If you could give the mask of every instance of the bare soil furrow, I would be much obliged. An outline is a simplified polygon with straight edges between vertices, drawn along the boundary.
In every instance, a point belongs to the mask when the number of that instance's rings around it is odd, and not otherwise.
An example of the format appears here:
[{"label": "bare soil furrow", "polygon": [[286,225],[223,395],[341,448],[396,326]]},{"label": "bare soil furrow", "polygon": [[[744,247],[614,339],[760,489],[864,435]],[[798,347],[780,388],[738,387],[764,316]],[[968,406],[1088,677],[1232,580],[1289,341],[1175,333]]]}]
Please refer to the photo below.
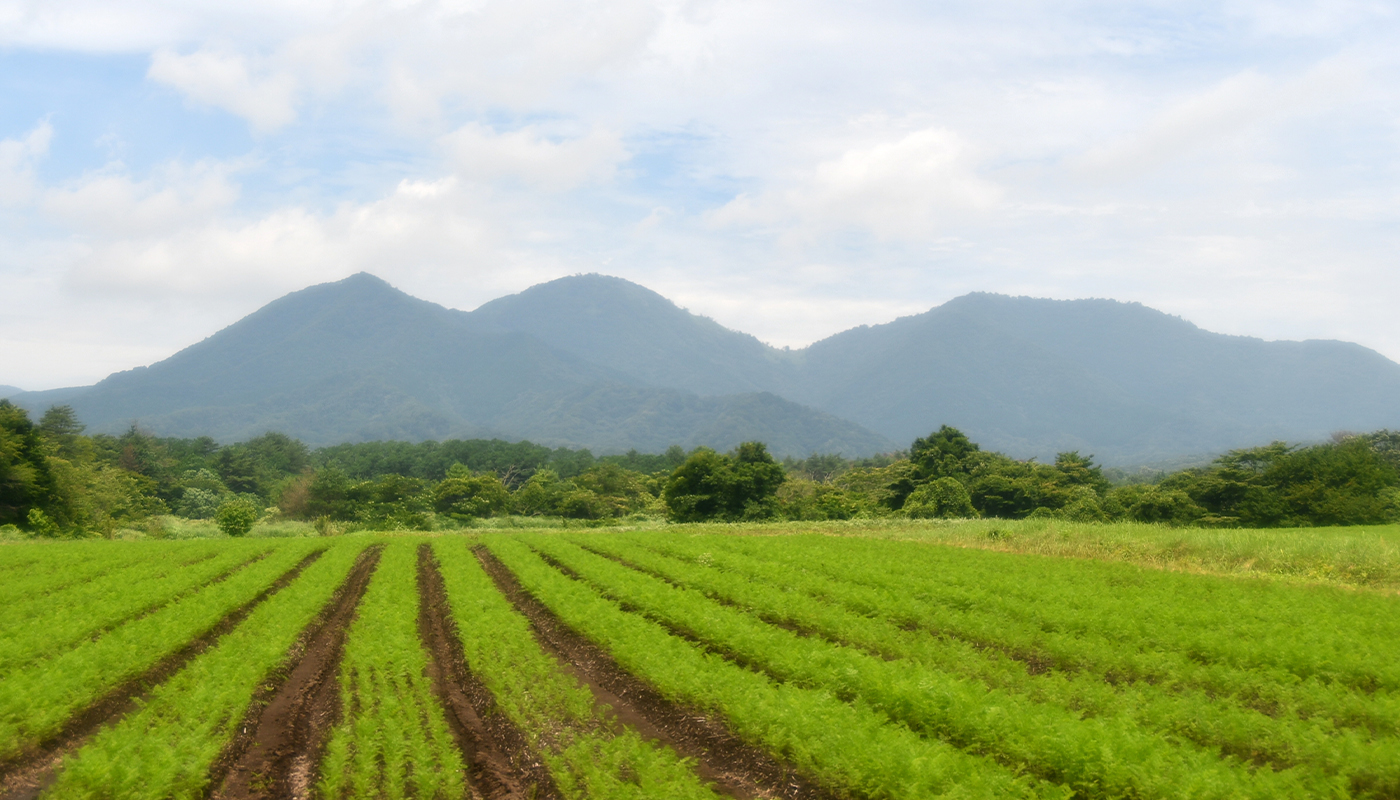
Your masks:
[{"label": "bare soil furrow", "polygon": [[328,733],[339,719],[341,702],[337,678],[346,634],[379,560],[382,546],[373,546],[361,554],[347,578],[315,621],[311,623],[292,648],[283,668],[276,673],[284,678],[278,683],[269,684],[252,702],[239,733],[212,767],[210,785],[219,787],[212,796],[229,800],[266,797],[307,798],[315,781],[315,772]]},{"label": "bare soil furrow", "polygon": [[644,737],[663,744],[695,762],[697,773],[725,793],[737,798],[781,798],[835,800],[840,796],[759,748],[747,743],[730,731],[722,719],[668,700],[646,682],[626,671],[605,651],[567,626],[519,584],[512,573],[485,548],[479,547],[473,550],[499,589],[530,622],[541,645],[562,661],[599,702],[610,707],[620,723],[630,726]]},{"label": "bare soil furrow", "polygon": [[443,581],[429,544],[422,544],[418,551],[418,574],[420,598],[419,635],[431,655],[428,669],[433,688],[444,708],[455,739],[467,763],[473,796],[488,800],[557,800],[561,797],[548,771],[525,737],[498,708],[491,691],[472,674],[467,664],[448,605]]},{"label": "bare soil furrow", "polygon": [[323,551],[319,550],[309,554],[260,593],[228,614],[212,627],[160,661],[145,672],[116,687],[86,709],[72,717],[61,730],[23,754],[0,764],[0,797],[4,800],[29,800],[38,796],[52,781],[64,757],[79,747],[102,727],[121,718],[131,711],[145,695],[165,681],[190,661],[207,650],[242,621],[261,603],[296,579],[304,569],[320,557]]}]

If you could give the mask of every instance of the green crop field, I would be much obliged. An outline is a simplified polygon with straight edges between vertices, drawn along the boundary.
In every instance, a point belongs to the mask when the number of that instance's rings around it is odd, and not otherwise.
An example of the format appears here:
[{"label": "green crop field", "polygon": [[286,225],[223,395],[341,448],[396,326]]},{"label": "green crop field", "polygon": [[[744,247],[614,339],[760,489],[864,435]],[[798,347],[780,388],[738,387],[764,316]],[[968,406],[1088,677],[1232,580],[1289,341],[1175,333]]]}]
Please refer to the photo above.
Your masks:
[{"label": "green crop field", "polygon": [[16,543],[0,549],[0,798],[779,798],[1079,797],[1084,798],[1400,798],[1400,536],[1394,528],[1230,532],[1115,525],[908,522],[899,524],[673,525],[639,529],[482,530],[468,535],[359,534],[325,538]]}]

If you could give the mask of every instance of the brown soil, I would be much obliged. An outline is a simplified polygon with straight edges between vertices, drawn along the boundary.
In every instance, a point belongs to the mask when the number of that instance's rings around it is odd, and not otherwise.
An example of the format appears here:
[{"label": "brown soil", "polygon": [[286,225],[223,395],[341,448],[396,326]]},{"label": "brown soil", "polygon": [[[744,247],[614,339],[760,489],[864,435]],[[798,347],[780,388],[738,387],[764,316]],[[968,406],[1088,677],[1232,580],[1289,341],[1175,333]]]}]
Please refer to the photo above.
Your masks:
[{"label": "brown soil", "polygon": [[619,722],[635,729],[643,737],[663,744],[695,762],[698,775],[714,783],[721,792],[737,798],[791,798],[833,800],[841,796],[800,774],[765,751],[741,740],[725,726],[723,720],[668,700],[648,684],[627,672],[601,648],[564,625],[550,610],[524,590],[506,566],[480,546],[474,552],[499,589],[530,622],[542,646],[556,656],[590,690],[601,705],[609,706]]},{"label": "brown soil", "polygon": [[4,800],[29,800],[38,796],[54,779],[63,757],[80,746],[104,725],[118,720],[132,710],[145,695],[177,672],[190,661],[207,650],[251,613],[254,608],[290,583],[323,552],[319,550],[310,554],[252,599],[232,611],[212,627],[154,665],[142,674],[125,682],[70,719],[62,729],[19,756],[0,763],[0,797]]},{"label": "brown soil", "polygon": [[561,797],[548,771],[523,735],[496,706],[494,696],[469,670],[449,609],[443,580],[429,544],[422,544],[418,551],[418,577],[420,597],[419,634],[431,656],[428,669],[433,688],[444,708],[456,742],[467,763],[473,797],[485,800],[556,800]]},{"label": "brown soil", "polygon": [[211,770],[210,786],[219,786],[213,797],[234,799],[271,797],[288,798],[307,798],[314,783],[314,773],[328,734],[338,720],[342,708],[337,678],[346,634],[377,565],[382,548],[377,546],[366,549],[320,614],[300,636],[277,675],[283,676],[281,683],[269,685],[253,699],[239,734],[226,748]]}]

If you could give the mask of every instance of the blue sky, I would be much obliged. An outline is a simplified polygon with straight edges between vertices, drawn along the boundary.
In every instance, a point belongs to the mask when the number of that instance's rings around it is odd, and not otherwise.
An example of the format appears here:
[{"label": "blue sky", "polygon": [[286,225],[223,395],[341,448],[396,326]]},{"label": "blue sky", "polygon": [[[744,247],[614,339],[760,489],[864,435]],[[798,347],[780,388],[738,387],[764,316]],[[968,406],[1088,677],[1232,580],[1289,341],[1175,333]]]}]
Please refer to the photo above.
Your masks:
[{"label": "blue sky", "polygon": [[801,346],[844,329],[922,311],[968,291],[1139,301],[1216,331],[1274,339],[1333,338],[1357,341],[1400,360],[1400,22],[1393,2],[838,3],[695,0],[230,3],[0,0],[0,279],[7,309],[0,321],[0,383],[35,389],[81,384],[170,355],[289,291],[366,269],[417,296],[464,309],[545,280],[585,271],[620,275],[775,345]]}]

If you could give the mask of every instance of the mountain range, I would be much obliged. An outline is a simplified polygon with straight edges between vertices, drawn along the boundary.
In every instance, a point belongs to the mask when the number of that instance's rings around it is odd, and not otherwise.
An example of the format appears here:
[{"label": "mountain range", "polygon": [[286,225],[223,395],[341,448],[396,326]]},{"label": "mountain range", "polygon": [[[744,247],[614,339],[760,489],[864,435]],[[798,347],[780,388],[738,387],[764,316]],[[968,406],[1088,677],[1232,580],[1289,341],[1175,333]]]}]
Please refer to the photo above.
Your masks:
[{"label": "mountain range", "polygon": [[411,297],[366,273],[288,294],[211,337],[153,365],[115,374],[93,386],[13,394],[11,400],[34,411],[67,402],[94,431],[116,432],[134,422],[158,434],[240,440],[274,429],[316,445],[379,439],[509,438],[613,452],[707,445],[723,450],[750,438],[765,441],[779,456],[838,451],[851,457],[896,449],[946,423],[960,428],[985,446],[1020,457],[1046,458],[1073,448],[1111,464],[1137,464],[1203,455],[1274,440],[1315,441],[1334,431],[1400,427],[1400,366],[1366,347],[1337,341],[1274,342],[1217,334],[1138,304],[1103,300],[1058,301],[977,293],[886,324],[854,328],[798,350],[779,349],[680,308],[660,295],[624,279],[586,274],[551,281],[464,313]]}]

